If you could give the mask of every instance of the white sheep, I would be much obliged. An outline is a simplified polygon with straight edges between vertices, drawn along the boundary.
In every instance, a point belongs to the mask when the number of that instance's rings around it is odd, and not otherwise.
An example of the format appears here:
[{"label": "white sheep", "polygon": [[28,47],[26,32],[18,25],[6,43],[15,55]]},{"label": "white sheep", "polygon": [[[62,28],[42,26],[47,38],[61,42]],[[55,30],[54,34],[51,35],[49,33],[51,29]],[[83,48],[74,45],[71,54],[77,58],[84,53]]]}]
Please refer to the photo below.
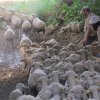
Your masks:
[{"label": "white sheep", "polygon": [[60,96],[58,95],[60,94],[58,94],[54,95],[51,99],[48,100],[61,100]]},{"label": "white sheep", "polygon": [[36,16],[34,17],[33,15],[33,22],[32,23],[33,27],[37,33],[38,32],[43,31],[43,34],[45,34],[45,23],[37,17]]},{"label": "white sheep", "polygon": [[21,27],[21,31],[29,37],[29,34],[31,30],[32,25],[31,24],[28,20],[25,20],[22,25]]},{"label": "white sheep", "polygon": [[24,45],[22,44],[26,44],[30,46],[31,46],[32,42],[25,34],[22,34],[21,41],[20,42],[20,46]]},{"label": "white sheep", "polygon": [[70,90],[68,95],[71,93],[72,94],[74,98],[71,100],[76,100],[74,99],[78,100],[82,100],[80,99],[85,100],[87,100],[87,96],[85,91],[83,87],[80,85],[77,85],[73,86]]},{"label": "white sheep", "polygon": [[21,83],[17,83],[16,88],[16,89],[20,89],[21,90],[23,94],[29,94],[30,92],[29,87]]},{"label": "white sheep", "polygon": [[21,90],[20,89],[16,89],[14,90],[10,93],[9,98],[8,100],[15,100],[19,97],[23,95]]},{"label": "white sheep", "polygon": [[70,23],[66,26],[61,28],[61,33],[65,32],[65,31],[69,33],[74,32],[75,33],[79,33],[81,31],[80,27],[80,23],[76,22],[72,22]]},{"label": "white sheep", "polygon": [[[35,100],[35,97],[30,95],[24,95],[20,96],[17,100]],[[15,100],[15,99],[14,98],[14,100]]]},{"label": "white sheep", "polygon": [[16,38],[20,39],[20,30],[22,22],[20,18],[15,15],[13,15],[11,21],[11,23],[15,30],[16,34]]},{"label": "white sheep", "polygon": [[14,47],[13,46],[15,36],[15,32],[9,27],[5,32],[4,34],[4,38],[6,42],[6,46]]},{"label": "white sheep", "polygon": [[38,68],[37,69],[36,68],[32,74],[30,74],[28,81],[28,85],[30,89],[30,92],[33,92],[33,90],[36,86],[38,81],[42,76],[47,77],[48,77],[46,73],[42,70]]}]

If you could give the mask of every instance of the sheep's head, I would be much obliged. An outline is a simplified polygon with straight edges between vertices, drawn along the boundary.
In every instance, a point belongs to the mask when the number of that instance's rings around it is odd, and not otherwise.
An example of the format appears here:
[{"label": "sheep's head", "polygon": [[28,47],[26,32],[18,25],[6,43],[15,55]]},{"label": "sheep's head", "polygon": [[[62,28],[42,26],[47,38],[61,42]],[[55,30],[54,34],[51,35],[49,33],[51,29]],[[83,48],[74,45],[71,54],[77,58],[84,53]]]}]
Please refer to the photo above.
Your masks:
[{"label": "sheep's head", "polygon": [[68,25],[66,26],[61,28],[61,33],[67,32],[69,30],[69,26]]}]

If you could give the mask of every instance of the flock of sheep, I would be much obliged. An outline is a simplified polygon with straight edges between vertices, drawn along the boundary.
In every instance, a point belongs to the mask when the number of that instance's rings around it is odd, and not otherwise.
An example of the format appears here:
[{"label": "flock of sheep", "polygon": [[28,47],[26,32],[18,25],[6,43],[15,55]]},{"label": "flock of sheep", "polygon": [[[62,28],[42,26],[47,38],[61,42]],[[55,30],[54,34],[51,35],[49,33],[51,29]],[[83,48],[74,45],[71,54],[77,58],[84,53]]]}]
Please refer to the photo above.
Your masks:
[{"label": "flock of sheep", "polygon": [[[30,41],[22,45],[21,44],[20,50],[23,59],[22,60],[22,67],[28,67],[30,68],[28,81],[27,82],[25,86],[23,83],[17,83],[14,90],[10,93],[9,98],[8,100],[100,100],[100,63],[96,62],[95,58],[93,55],[92,50],[92,46],[90,45],[88,45],[82,48],[79,47],[74,44],[71,43],[66,46],[63,46],[54,39],[49,39],[51,40],[41,42],[40,44],[33,42],[33,43]],[[21,36],[24,37],[26,36]]]},{"label": "flock of sheep", "polygon": [[[6,42],[6,45],[12,47],[13,47],[14,43],[14,42],[17,38],[20,42],[21,40],[22,42],[23,38],[27,38],[25,37],[29,38],[30,34],[35,34],[43,31],[44,36],[45,34],[45,23],[36,16],[37,15],[32,15],[32,17],[30,18],[27,16],[25,16],[26,18],[22,20],[21,18],[14,14],[13,14],[11,18],[11,21],[10,21],[8,26],[5,28],[6,30],[4,34],[4,38]],[[3,17],[2,18],[3,20]]]},{"label": "flock of sheep", "polygon": [[[14,15],[13,15],[11,19],[11,26],[7,27],[7,29],[4,34],[4,37],[6,41],[7,46],[10,44],[12,46],[15,39],[16,38],[20,40],[19,46],[21,57],[21,67],[23,67],[23,71],[27,66],[30,70],[29,75],[27,82],[27,86],[22,83],[17,83],[14,90],[10,93],[8,100],[100,100],[100,63],[98,63],[93,55],[92,50],[92,46],[88,45],[82,48],[77,46],[77,45],[71,43],[66,46],[64,46],[56,41],[55,39],[51,39],[47,41],[45,41],[45,40],[40,43],[33,42],[30,38],[30,34],[39,33],[37,32],[43,31],[43,32],[45,36],[45,23],[36,16],[34,14],[32,18],[27,17],[26,20],[21,20],[18,16]],[[70,32],[72,31],[76,32],[80,32],[80,28],[79,23],[77,23],[73,22],[66,26],[61,29],[61,32],[66,31]]]}]

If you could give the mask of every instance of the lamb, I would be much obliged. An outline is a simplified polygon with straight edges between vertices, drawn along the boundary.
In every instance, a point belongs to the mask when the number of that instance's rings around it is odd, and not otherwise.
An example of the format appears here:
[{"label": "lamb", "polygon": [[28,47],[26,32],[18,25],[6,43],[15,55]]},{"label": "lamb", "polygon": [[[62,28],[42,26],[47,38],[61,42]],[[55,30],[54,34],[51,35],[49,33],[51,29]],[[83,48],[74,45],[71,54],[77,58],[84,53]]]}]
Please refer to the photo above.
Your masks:
[{"label": "lamb", "polygon": [[32,61],[31,58],[31,54],[33,53],[32,50],[28,49],[30,48],[30,46],[26,44],[22,44],[24,45],[20,46],[20,50],[21,58],[21,65],[23,68],[30,67],[27,65],[30,65]]},{"label": "lamb", "polygon": [[41,89],[37,96],[38,97],[39,97],[44,100],[48,100],[50,97],[51,99],[52,93],[48,86],[48,79],[46,77],[42,76],[38,81],[38,85],[37,83],[38,89]]},{"label": "lamb", "polygon": [[62,60],[65,60],[69,55],[70,54],[66,51],[61,51],[59,55]]},{"label": "lamb", "polygon": [[33,15],[33,20],[32,24],[34,29],[37,33],[42,31],[44,35],[45,33],[45,23],[36,16]]},{"label": "lamb", "polygon": [[21,41],[20,42],[20,46],[22,46],[24,44],[28,44],[30,47],[32,45],[32,41],[24,34],[22,34]]},{"label": "lamb", "polygon": [[14,90],[10,93],[9,98],[8,100],[15,100],[19,97],[23,95],[21,90],[20,89],[16,89]]},{"label": "lamb", "polygon": [[65,88],[61,83],[55,82],[53,82],[48,86],[52,92],[52,94],[53,96],[58,95],[61,97],[65,89]]},{"label": "lamb", "polygon": [[30,95],[23,95],[18,98],[13,100],[35,100],[35,97]]},{"label": "lamb", "polygon": [[74,64],[74,68],[77,73],[80,74],[84,72],[85,70],[85,62],[84,61],[80,61],[80,62]]},{"label": "lamb", "polygon": [[85,91],[81,85],[77,85],[75,86],[74,86],[70,89],[69,94],[71,93],[72,94],[74,98],[72,100],[76,99],[77,100],[82,100],[80,99],[85,100],[87,100],[87,97]]},{"label": "lamb", "polygon": [[72,54],[64,60],[67,62],[70,62],[74,64],[80,61],[81,59],[80,55],[76,54]]},{"label": "lamb", "polygon": [[21,31],[29,37],[29,34],[31,30],[31,23],[27,20],[25,21],[24,21],[21,27]]},{"label": "lamb", "polygon": [[17,83],[16,87],[14,88],[19,89],[21,90],[23,94],[29,94],[30,92],[29,87],[21,83]]},{"label": "lamb", "polygon": [[45,87],[48,86],[48,79],[44,76],[40,77],[37,81],[37,87],[38,91],[39,91]]},{"label": "lamb", "polygon": [[15,32],[12,30],[13,29],[9,27],[5,32],[4,34],[4,38],[6,42],[6,46],[14,47],[13,46],[15,36]]},{"label": "lamb", "polygon": [[67,25],[68,26],[62,27],[61,32],[62,33],[66,31],[70,33],[72,32],[77,33],[79,33],[81,31],[80,26],[81,25],[77,22],[72,22]]},{"label": "lamb", "polygon": [[38,69],[43,69],[43,64],[39,62],[33,62],[33,64],[31,66],[30,74],[28,75],[30,75],[36,70],[34,69],[40,68]]},{"label": "lamb", "polygon": [[49,76],[52,82],[58,82],[59,84],[59,76],[60,72],[58,71],[53,71],[53,72],[49,74]]},{"label": "lamb", "polygon": [[[22,62],[26,63],[24,65],[27,65],[29,60],[28,58],[30,57],[27,58],[28,52],[27,54],[27,50],[31,47],[32,41],[24,34],[22,34],[22,35],[19,48],[20,48],[20,50],[21,58]],[[25,67],[26,66],[24,66],[24,67]]]},{"label": "lamb", "polygon": [[89,91],[92,92],[92,95],[95,100],[100,100],[99,96],[98,87],[99,86],[90,86]]},{"label": "lamb", "polygon": [[54,95],[51,99],[48,100],[61,100],[60,96],[58,95],[60,94],[58,94]]},{"label": "lamb", "polygon": [[32,74],[30,74],[28,81],[28,85],[30,89],[30,92],[33,93],[34,88],[36,88],[37,83],[38,79],[42,77],[42,76],[47,77],[47,75],[44,71],[39,68],[36,68]]},{"label": "lamb", "polygon": [[48,48],[46,52],[47,54],[47,56],[48,58],[53,56],[56,55],[57,51],[57,50],[52,48]]},{"label": "lamb", "polygon": [[75,79],[78,75],[73,71],[67,71],[66,74],[67,79],[69,84],[69,88],[70,88],[76,85],[77,84]]}]

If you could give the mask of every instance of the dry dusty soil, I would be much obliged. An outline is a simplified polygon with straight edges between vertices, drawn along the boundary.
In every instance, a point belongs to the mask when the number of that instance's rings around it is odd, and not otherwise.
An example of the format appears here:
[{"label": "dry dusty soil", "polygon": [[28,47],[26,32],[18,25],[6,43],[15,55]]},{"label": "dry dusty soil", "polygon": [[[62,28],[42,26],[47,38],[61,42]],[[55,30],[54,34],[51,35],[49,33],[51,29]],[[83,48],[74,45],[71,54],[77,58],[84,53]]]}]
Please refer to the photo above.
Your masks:
[{"label": "dry dusty soil", "polygon": [[[15,86],[18,82],[25,83],[27,86],[28,71],[28,69],[26,69],[23,73],[22,70],[18,67],[17,67],[18,65],[18,61],[16,60],[21,59],[17,57],[19,57],[18,52],[17,55],[14,55],[10,54],[10,57],[9,55],[8,57],[9,53],[7,53],[7,50],[3,36],[4,35],[4,31],[2,30],[0,30],[0,100],[8,100],[8,97],[10,93],[14,88]],[[11,52],[10,53],[12,53],[16,51],[17,49],[18,42],[16,40],[15,46]],[[14,58],[11,58],[15,61],[13,61],[10,63],[9,63],[11,59],[8,58],[10,58],[11,55],[12,57],[15,56],[15,60]],[[6,59],[7,57],[8,59]],[[3,54],[5,55],[2,55]],[[12,67],[14,68],[11,68]]]}]

